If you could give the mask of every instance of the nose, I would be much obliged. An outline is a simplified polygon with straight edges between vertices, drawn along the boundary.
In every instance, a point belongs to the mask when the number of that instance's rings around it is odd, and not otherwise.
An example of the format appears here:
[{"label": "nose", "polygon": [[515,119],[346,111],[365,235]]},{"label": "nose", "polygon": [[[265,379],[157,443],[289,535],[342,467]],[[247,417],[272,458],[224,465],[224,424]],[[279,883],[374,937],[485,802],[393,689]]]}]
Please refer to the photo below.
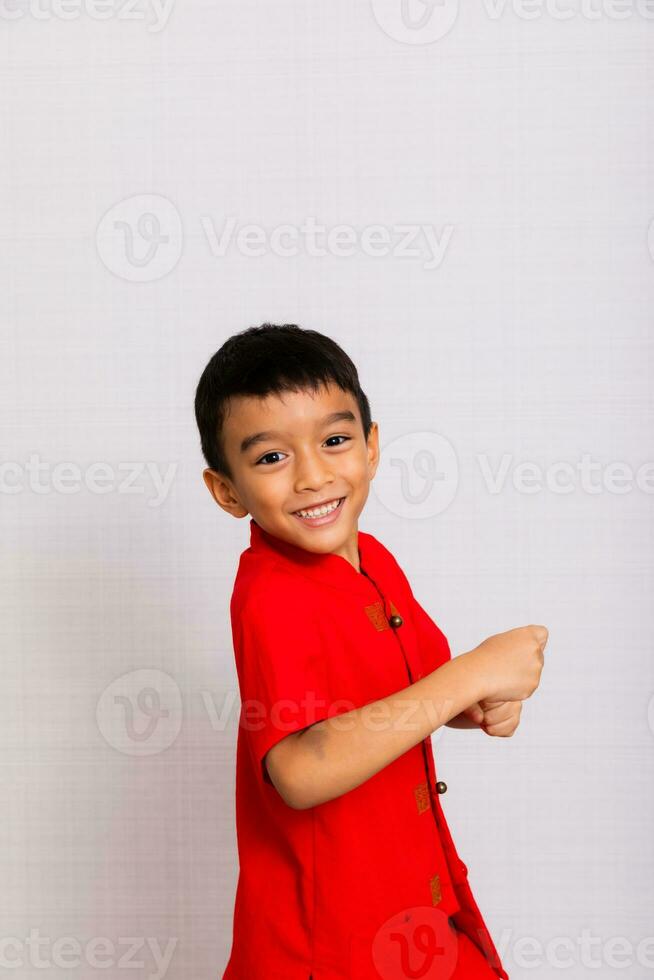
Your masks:
[{"label": "nose", "polygon": [[298,494],[305,490],[316,491],[332,482],[334,478],[330,460],[316,452],[309,450],[299,452],[296,456],[295,490]]}]

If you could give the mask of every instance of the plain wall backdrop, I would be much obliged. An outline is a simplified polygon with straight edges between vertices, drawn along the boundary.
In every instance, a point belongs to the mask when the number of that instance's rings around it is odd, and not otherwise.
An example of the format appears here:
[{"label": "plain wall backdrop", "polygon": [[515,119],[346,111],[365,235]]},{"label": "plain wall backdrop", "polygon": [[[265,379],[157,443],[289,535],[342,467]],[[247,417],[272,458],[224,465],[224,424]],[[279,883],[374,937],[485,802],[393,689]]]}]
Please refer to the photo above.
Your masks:
[{"label": "plain wall backdrop", "polygon": [[644,1],[577,0],[424,4],[397,0],[316,3],[108,1],[5,0],[1,12],[0,252],[3,268],[0,368],[1,660],[0,973],[22,978],[51,977],[220,978],[229,953],[237,860],[234,815],[234,763],[239,704],[229,619],[230,589],[250,528],[219,510],[206,491],[193,409],[195,387],[206,361],[230,334],[264,321],[297,323],[332,335],[354,359],[380,429],[382,462],[360,524],[394,552],[421,602],[446,634],[455,656],[493,633],[535,621],[551,630],[540,688],[525,704],[513,739],[446,729],[433,735],[439,777],[449,784],[443,805],[477,899],[511,978],[654,977],[654,798],[652,319],[654,288],[654,8]]}]

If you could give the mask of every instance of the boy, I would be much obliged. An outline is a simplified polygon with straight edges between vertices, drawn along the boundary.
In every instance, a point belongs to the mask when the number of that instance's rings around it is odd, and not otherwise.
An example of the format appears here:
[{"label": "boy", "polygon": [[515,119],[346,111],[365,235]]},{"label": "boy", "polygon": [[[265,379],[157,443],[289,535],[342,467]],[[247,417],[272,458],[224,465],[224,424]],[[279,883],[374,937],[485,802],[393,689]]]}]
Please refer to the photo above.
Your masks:
[{"label": "boy", "polygon": [[448,787],[436,777],[430,734],[440,726],[479,727],[492,735],[511,736],[518,723],[522,700],[532,695],[540,680],[547,629],[527,626],[490,637],[473,650],[452,659],[447,639],[414,597],[407,578],[387,548],[357,525],[379,462],[378,431],[351,359],[331,338],[296,326],[264,324],[233,335],[209,361],[197,386],[195,409],[205,461],[204,480],[216,502],[235,518],[250,516],[250,545],[240,557],[230,608],[241,703],[236,766],[236,822],[240,870],[235,902],[232,951],[222,980],[399,980],[406,977],[508,980],[467,881],[467,868],[457,854],[439,799]]}]

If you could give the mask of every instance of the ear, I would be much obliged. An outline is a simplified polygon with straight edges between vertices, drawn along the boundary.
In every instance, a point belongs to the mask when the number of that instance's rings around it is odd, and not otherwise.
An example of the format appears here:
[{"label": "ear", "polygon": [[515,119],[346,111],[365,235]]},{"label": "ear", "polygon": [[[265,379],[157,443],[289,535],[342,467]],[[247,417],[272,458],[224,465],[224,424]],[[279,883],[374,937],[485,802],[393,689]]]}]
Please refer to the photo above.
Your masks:
[{"label": "ear", "polygon": [[244,517],[249,513],[240,503],[230,482],[223,476],[219,473],[209,468],[203,470],[203,479],[211,495],[219,506],[228,513],[237,518]]},{"label": "ear", "polygon": [[368,436],[367,445],[369,475],[370,481],[374,478],[379,462],[380,455],[379,450],[379,431],[377,421],[371,422],[371,429]]}]

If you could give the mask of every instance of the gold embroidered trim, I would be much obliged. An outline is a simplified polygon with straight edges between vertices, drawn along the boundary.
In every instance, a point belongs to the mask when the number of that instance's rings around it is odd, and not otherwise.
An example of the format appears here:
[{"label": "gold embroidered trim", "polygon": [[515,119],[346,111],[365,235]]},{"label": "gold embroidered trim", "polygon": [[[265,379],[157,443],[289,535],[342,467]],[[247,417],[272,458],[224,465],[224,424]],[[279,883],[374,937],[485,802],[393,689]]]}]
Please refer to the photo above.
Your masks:
[{"label": "gold embroidered trim", "polygon": [[414,793],[419,814],[424,812],[430,808],[429,791],[427,782],[423,782],[414,788]]},{"label": "gold embroidered trim", "polygon": [[[364,607],[367,616],[378,631],[386,630],[391,628],[385,613],[384,603],[381,600]],[[390,602],[391,615],[401,616],[393,602]]]},{"label": "gold embroidered trim", "polygon": [[441,888],[439,875],[435,875],[430,881],[430,885],[432,900],[433,905],[437,905],[441,900],[442,896],[441,892]]},{"label": "gold embroidered trim", "polygon": [[381,600],[365,607],[365,611],[367,616],[378,631],[386,630],[391,628],[385,615],[384,606]]}]

